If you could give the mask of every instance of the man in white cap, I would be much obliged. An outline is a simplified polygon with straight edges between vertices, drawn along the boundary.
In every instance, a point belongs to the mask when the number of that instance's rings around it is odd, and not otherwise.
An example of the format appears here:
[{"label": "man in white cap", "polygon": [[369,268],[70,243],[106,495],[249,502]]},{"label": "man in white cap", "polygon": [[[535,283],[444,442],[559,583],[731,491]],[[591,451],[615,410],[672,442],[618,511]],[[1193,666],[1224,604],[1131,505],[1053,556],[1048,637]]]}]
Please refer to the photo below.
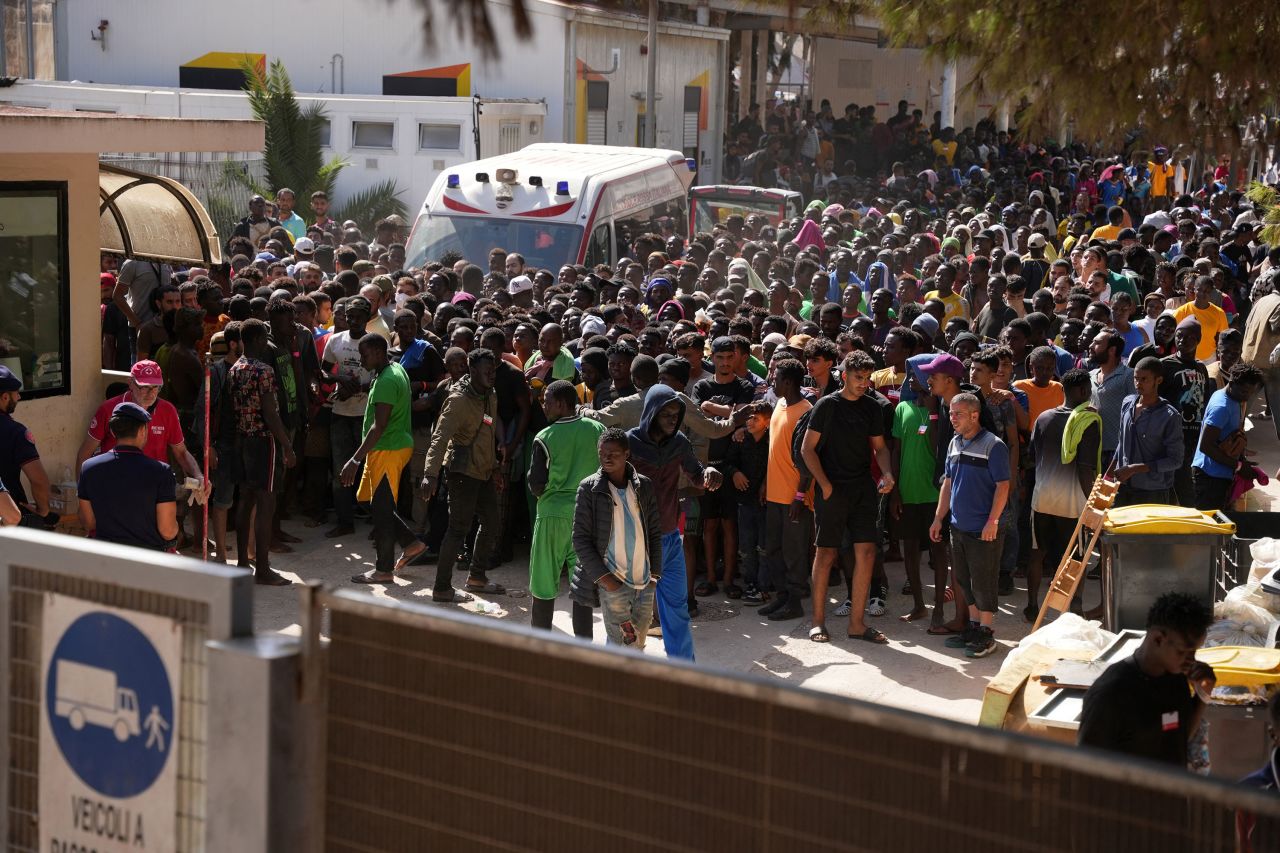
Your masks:
[{"label": "man in white cap", "polygon": [[142,446],[143,453],[151,459],[168,464],[170,454],[187,476],[198,480],[206,498],[208,490],[200,468],[186,446],[176,409],[169,401],[158,398],[163,376],[158,364],[150,360],[138,362],[132,366],[127,391],[122,395],[108,399],[100,405],[89,425],[88,432],[77,454],[76,471],[78,476],[86,460],[97,453],[111,451],[117,440],[108,427],[113,412],[120,403],[134,403],[146,410],[150,417],[147,427],[147,439]]},{"label": "man in white cap", "polygon": [[510,279],[507,289],[514,306],[527,309],[532,307],[534,299],[534,283],[527,275],[516,275]]},{"label": "man in white cap", "polygon": [[593,315],[585,315],[580,321],[579,326],[581,337],[584,341],[595,335],[602,335],[606,333],[606,325],[604,320],[600,317]]}]

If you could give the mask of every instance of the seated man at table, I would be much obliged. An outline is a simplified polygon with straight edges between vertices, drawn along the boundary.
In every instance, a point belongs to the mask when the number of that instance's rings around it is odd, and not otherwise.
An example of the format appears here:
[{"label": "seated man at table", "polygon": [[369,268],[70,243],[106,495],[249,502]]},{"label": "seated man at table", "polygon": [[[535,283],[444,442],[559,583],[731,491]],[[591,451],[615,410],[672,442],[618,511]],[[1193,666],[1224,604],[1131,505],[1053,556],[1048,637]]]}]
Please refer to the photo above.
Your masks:
[{"label": "seated man at table", "polygon": [[1147,614],[1147,633],[1133,656],[1110,665],[1085,694],[1078,737],[1078,744],[1187,768],[1187,740],[1196,730],[1204,710],[1204,701],[1217,682],[1212,668],[1194,658],[1213,619],[1210,605],[1187,594],[1170,592],[1158,597]]}]

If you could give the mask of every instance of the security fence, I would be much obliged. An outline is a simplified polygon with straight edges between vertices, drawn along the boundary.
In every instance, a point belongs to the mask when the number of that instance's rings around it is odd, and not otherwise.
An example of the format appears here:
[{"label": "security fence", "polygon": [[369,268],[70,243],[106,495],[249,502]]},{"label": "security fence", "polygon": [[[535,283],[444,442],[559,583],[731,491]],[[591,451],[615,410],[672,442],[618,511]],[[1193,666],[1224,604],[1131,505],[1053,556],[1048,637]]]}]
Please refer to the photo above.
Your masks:
[{"label": "security fence", "polygon": [[[719,673],[477,619],[445,608],[383,602],[354,593],[314,591],[304,619],[305,678],[319,678],[324,732],[323,847],[330,851],[503,850],[625,850],[1040,851],[1234,851],[1237,810],[1256,813],[1259,837],[1280,838],[1280,800],[1179,772],[752,678]],[[331,611],[330,641],[323,646],[317,633],[321,608]]]},{"label": "security fence", "polygon": [[[182,634],[180,645],[168,635],[178,740],[170,748],[176,793],[169,804],[151,790],[116,808],[160,804],[174,840],[127,848],[190,851],[425,851],[429,850],[680,851],[1068,851],[1235,851],[1237,817],[1254,819],[1258,852],[1280,837],[1280,798],[1159,767],[762,680],[581,642],[439,607],[376,600],[353,591],[303,590],[299,640],[252,634],[252,580],[244,571],[54,534],[0,530],[0,667],[11,694],[0,706],[4,835],[9,850],[45,850],[53,827],[70,827],[83,813],[55,782],[94,787],[109,801],[116,778],[95,778],[59,738],[91,738],[111,749],[112,722],[68,715],[53,675],[77,623],[111,612]],[[140,678],[123,667],[106,694],[133,694],[133,736],[117,718],[114,739],[150,759],[136,724],[151,701]],[[124,779],[139,769],[126,761],[108,772]],[[115,825],[95,832],[118,841]]]}]

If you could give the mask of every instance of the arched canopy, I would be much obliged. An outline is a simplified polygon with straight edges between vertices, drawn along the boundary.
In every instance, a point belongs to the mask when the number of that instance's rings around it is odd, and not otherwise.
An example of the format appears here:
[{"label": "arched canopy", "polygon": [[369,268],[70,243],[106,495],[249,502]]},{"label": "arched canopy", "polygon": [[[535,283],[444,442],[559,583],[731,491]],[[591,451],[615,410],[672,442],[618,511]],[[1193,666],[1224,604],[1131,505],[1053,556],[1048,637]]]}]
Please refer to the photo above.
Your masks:
[{"label": "arched canopy", "polygon": [[117,253],[128,257],[206,266],[221,263],[220,243],[211,219],[199,201],[186,187],[171,179],[100,164],[100,243],[102,251]]}]

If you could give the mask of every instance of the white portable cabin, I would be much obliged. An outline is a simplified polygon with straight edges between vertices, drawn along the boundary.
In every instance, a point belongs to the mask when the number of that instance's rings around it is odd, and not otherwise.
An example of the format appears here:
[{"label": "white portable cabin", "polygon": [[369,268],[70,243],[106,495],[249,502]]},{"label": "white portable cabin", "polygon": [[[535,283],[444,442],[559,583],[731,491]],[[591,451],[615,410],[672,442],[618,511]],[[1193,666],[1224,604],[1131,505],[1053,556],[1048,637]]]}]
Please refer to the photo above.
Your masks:
[{"label": "white portable cabin", "polygon": [[522,150],[450,168],[436,179],[415,222],[407,247],[408,265],[420,266],[453,251],[484,268],[491,248],[497,247],[521,254],[529,266],[556,270],[564,264],[614,264],[638,234],[658,231],[667,219],[679,234],[688,232],[688,191],[694,177],[695,164],[678,151],[607,146],[545,143],[530,145]]}]

